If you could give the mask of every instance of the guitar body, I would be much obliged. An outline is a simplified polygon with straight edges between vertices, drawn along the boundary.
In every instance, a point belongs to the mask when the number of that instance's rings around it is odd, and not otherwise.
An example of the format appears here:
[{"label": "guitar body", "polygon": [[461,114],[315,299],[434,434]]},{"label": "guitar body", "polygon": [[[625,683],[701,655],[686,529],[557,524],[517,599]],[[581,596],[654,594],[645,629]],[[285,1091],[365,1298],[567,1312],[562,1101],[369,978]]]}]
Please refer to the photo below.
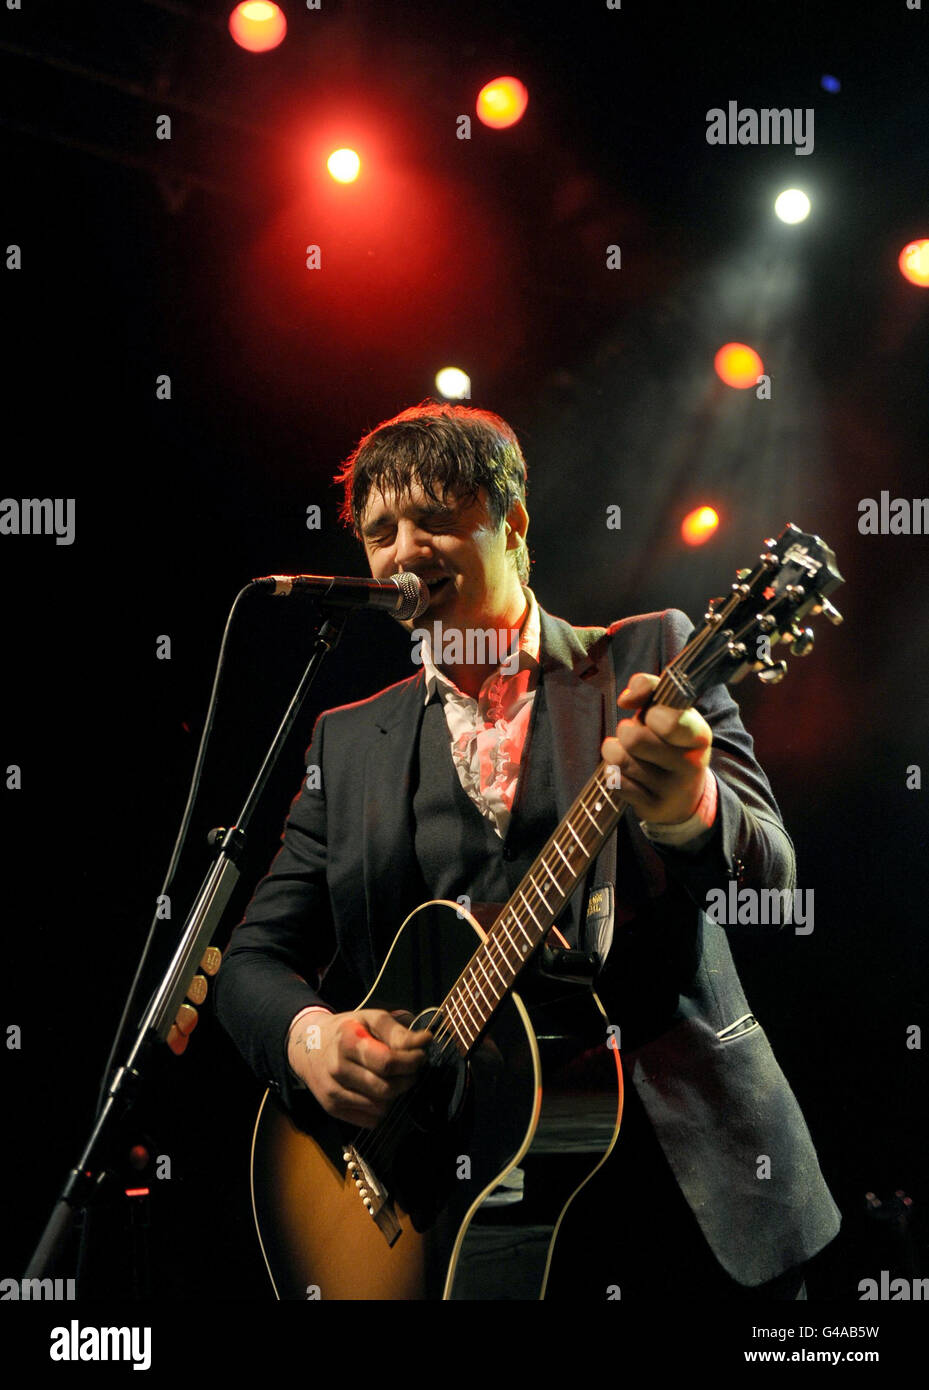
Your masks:
[{"label": "guitar body", "polygon": [[[543,1296],[559,1225],[575,1194],[606,1160],[617,1139],[622,1108],[622,1081],[618,1053],[610,1044],[604,1011],[589,985],[552,980],[530,969],[495,1011],[490,1026],[466,1062],[456,1052],[450,1064],[430,1056],[422,1083],[400,1098],[375,1129],[362,1131],[329,1118],[309,1093],[302,1093],[292,1115],[266,1092],[259,1112],[252,1147],[252,1201],[261,1247],[278,1299],[537,1299]],[[404,1009],[414,1016],[413,1027],[425,1027],[486,935],[473,917],[454,903],[433,902],[416,909],[405,921],[362,1008]]]}]

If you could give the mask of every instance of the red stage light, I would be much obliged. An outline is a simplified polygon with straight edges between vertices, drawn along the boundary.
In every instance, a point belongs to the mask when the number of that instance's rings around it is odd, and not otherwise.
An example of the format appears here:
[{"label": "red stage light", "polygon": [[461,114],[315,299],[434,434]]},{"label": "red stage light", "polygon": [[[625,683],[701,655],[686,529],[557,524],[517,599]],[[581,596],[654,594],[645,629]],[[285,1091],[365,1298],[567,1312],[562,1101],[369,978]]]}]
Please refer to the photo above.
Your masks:
[{"label": "red stage light", "polygon": [[921,239],[910,243],[901,250],[898,260],[900,270],[904,277],[913,284],[922,287],[929,286],[929,239]]},{"label": "red stage light", "polygon": [[715,531],[719,524],[719,518],[717,513],[712,507],[705,506],[694,509],[684,519],[681,526],[682,537],[687,544],[694,546],[705,543]]},{"label": "red stage light", "polygon": [[229,30],[236,44],[251,52],[266,52],[278,46],[286,35],[287,23],[286,18],[278,5],[261,0],[244,0],[232,10],[229,19]]},{"label": "red stage light", "polygon": [[327,167],[331,176],[337,181],[343,183],[353,182],[358,176],[360,169],[360,159],[356,152],[347,148],[342,148],[332,152],[327,161]]},{"label": "red stage light", "polygon": [[714,366],[718,375],[724,383],[738,389],[746,389],[757,384],[758,377],[764,374],[764,368],[761,358],[755,350],[742,343],[732,342],[721,347],[715,355]]},{"label": "red stage light", "polygon": [[496,79],[484,86],[478,95],[476,105],[477,117],[486,125],[495,129],[501,129],[512,125],[519,121],[524,113],[528,103],[528,90],[518,78],[508,76]]}]

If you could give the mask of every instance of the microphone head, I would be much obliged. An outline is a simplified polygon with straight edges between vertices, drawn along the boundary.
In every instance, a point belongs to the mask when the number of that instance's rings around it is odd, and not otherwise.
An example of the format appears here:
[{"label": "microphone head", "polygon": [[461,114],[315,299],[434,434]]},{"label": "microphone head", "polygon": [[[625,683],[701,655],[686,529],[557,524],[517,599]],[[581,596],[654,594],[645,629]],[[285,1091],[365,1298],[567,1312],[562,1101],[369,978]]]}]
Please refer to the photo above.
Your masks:
[{"label": "microphone head", "polygon": [[416,619],[428,608],[430,597],[428,588],[415,573],[401,572],[391,576],[392,582],[398,586],[401,596],[393,613],[394,617],[401,620]]}]

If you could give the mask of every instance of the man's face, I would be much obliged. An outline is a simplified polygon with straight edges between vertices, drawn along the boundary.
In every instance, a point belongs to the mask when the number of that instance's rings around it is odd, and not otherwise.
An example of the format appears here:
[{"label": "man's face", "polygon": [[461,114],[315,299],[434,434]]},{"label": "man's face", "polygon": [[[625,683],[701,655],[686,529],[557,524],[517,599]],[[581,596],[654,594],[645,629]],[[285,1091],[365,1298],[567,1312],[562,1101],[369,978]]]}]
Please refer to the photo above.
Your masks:
[{"label": "man's face", "polygon": [[518,620],[526,604],[512,558],[506,553],[514,547],[524,510],[519,503],[511,514],[515,529],[495,525],[487,507],[486,491],[481,489],[476,500],[447,496],[438,503],[429,498],[417,482],[401,497],[371,489],[359,527],[373,578],[384,579],[399,571],[414,572],[430,588],[430,607],[417,619],[403,622],[406,629],[440,621],[445,628],[459,629],[493,627]]}]

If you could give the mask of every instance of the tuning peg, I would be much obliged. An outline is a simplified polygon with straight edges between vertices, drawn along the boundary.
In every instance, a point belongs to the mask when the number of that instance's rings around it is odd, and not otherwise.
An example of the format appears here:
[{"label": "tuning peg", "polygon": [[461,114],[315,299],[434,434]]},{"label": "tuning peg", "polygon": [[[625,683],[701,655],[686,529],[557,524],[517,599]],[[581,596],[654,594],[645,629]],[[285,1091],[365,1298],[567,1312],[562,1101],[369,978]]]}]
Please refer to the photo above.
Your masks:
[{"label": "tuning peg", "polygon": [[832,625],[838,626],[844,621],[843,616],[828,600],[822,600],[822,613]]},{"label": "tuning peg", "polygon": [[207,995],[208,986],[206,978],[203,975],[197,974],[193,978],[187,992],[187,998],[195,1005],[201,1005],[204,1001]]},{"label": "tuning peg", "polygon": [[189,1035],[197,1025],[198,1019],[197,1009],[188,1004],[181,1004],[175,1019],[175,1025],[180,1033],[184,1035]]},{"label": "tuning peg", "polygon": [[218,947],[214,946],[210,946],[206,950],[200,963],[200,967],[206,975],[213,977],[218,971],[222,961],[222,953]]},{"label": "tuning peg", "polygon": [[791,630],[794,640],[791,647],[792,654],[796,656],[806,656],[812,652],[814,644],[814,634],[811,628],[802,629],[795,624]]},{"label": "tuning peg", "polygon": [[757,673],[760,680],[765,684],[777,684],[782,680],[787,670],[787,664],[785,660],[766,666]]}]

